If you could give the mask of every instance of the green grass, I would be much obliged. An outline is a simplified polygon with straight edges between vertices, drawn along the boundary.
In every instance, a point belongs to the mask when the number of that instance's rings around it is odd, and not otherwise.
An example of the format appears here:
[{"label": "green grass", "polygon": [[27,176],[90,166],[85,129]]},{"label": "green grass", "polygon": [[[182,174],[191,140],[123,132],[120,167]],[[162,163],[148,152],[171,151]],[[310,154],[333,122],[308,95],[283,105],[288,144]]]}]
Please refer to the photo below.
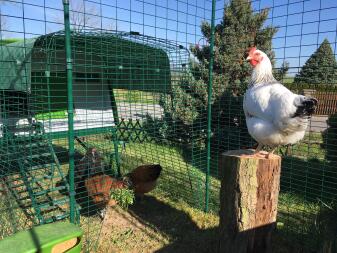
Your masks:
[{"label": "green grass", "polygon": [[[149,104],[147,105],[154,104],[159,104],[159,93],[132,90],[114,89],[115,99],[116,97],[117,106],[121,106],[118,104],[122,102],[125,103],[130,103]],[[52,112],[39,113],[35,116],[37,120],[60,119],[65,119],[69,116],[67,116],[67,112],[64,108],[60,110]],[[64,104],[64,98],[67,96],[63,95],[65,96],[59,96],[62,98],[58,98],[60,102],[54,101],[53,104]],[[57,99],[56,97],[53,99]]]},{"label": "green grass", "polygon": [[0,45],[4,45],[20,41],[21,40],[23,39],[10,38],[8,39],[4,39],[0,40]]},{"label": "green grass", "polygon": [[62,110],[61,111],[42,113],[36,114],[35,118],[38,120],[42,120],[57,119],[66,119],[68,117],[67,112],[68,111]]},{"label": "green grass", "polygon": [[281,80],[280,80],[284,85],[291,84],[293,83],[294,79],[294,77],[290,76],[286,76]]},{"label": "green grass", "polygon": [[[315,159],[324,160],[325,158],[326,153],[325,149],[322,148],[323,140],[322,134],[317,132],[310,132],[305,135],[304,139],[299,142],[299,143],[292,146],[289,151],[291,152],[287,155],[289,155],[297,157],[306,160]],[[286,154],[286,147],[282,147],[281,149],[280,147],[280,154]]]},{"label": "green grass", "polygon": [[141,91],[135,90],[114,89],[114,93],[118,104],[118,102],[134,103],[147,104],[158,104],[159,102],[159,93]]},{"label": "green grass", "polygon": [[[81,216],[81,225],[85,234],[85,245],[93,249],[98,240],[98,252],[154,252],[158,251],[167,252],[213,252],[217,241],[219,219],[218,215],[220,182],[218,178],[211,176],[210,213],[204,213],[205,175],[197,166],[193,166],[185,160],[184,152],[178,147],[148,142],[143,143],[126,143],[125,150],[120,147],[121,155],[121,165],[122,173],[125,174],[140,164],[159,163],[163,168],[156,189],[140,202],[138,201],[126,211],[118,208],[110,209],[108,218],[103,223],[97,215],[91,216]],[[317,203],[306,201],[298,195],[287,193],[281,193],[279,198],[278,219],[278,229],[274,237],[274,252],[300,252],[303,243],[314,250],[316,244],[312,230],[315,216],[319,209]],[[87,137],[85,141],[98,149],[104,157],[104,162],[108,163],[109,154],[113,153],[113,142],[105,135],[95,135]],[[67,140],[55,140],[53,144],[66,154]],[[68,163],[60,158],[65,175],[68,169]],[[83,154],[84,150],[77,143],[75,148]],[[203,156],[197,159],[203,160]],[[305,248],[302,252],[308,252]],[[77,193],[82,190],[78,188]]]},{"label": "green grass", "polygon": [[[170,249],[166,252],[184,252],[197,249],[201,252],[212,252],[210,245],[215,245],[218,225],[219,192],[220,182],[215,176],[210,178],[211,187],[210,206],[211,210],[208,214],[203,213],[204,201],[204,189],[205,175],[198,169],[185,161],[182,150],[177,147],[147,142],[149,143],[126,143],[126,149],[122,151],[121,158],[122,173],[126,173],[140,164],[153,163],[161,163],[163,171],[156,188],[142,204],[138,203],[127,212],[120,211],[122,217],[127,216],[130,223],[142,221],[146,231],[140,231],[129,224],[122,228],[116,230],[106,238],[101,238],[101,243],[99,247],[100,252],[105,252],[109,249],[118,252],[141,252],[142,247],[148,247],[154,251],[160,249]],[[317,246],[312,229],[315,216],[319,210],[318,203],[307,201],[299,195],[281,192],[279,202],[278,228],[274,238],[275,252],[289,252],[293,250],[300,250],[304,247],[313,248]],[[111,145],[108,140],[100,140],[93,138],[92,144],[103,148]],[[130,237],[142,241],[129,244]]]}]

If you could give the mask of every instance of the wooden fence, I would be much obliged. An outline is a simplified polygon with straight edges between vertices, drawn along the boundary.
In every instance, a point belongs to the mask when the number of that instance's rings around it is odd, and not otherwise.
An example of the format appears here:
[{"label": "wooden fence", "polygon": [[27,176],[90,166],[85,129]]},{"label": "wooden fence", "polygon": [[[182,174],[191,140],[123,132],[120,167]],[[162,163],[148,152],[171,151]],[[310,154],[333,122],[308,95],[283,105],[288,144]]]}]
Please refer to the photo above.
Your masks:
[{"label": "wooden fence", "polygon": [[318,100],[318,106],[316,111],[316,115],[329,115],[337,113],[337,92],[325,92],[317,91],[312,94],[309,94],[314,97]]}]

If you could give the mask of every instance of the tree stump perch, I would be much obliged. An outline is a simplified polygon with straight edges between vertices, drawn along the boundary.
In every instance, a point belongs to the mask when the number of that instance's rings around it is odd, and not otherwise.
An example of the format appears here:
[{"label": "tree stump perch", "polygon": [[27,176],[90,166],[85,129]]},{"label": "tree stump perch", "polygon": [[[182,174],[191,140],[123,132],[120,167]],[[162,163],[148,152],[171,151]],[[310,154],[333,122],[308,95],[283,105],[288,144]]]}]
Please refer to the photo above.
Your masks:
[{"label": "tree stump perch", "polygon": [[260,253],[271,252],[271,236],[276,224],[277,207],[280,184],[281,157],[277,155],[271,155],[269,159],[261,157],[254,157],[251,150],[234,150],[222,154],[220,158],[220,165],[219,170],[221,177],[220,206],[220,224],[218,252],[234,253]]}]

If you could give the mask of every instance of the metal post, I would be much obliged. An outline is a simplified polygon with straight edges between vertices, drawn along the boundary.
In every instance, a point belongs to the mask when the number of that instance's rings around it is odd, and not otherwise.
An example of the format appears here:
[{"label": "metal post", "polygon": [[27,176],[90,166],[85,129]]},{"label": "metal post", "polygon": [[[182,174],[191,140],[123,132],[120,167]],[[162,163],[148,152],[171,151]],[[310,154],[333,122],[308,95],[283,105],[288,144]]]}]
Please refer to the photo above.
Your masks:
[{"label": "metal post", "polygon": [[73,99],[72,80],[73,82],[72,75],[72,69],[71,46],[71,34],[70,30],[69,9],[69,0],[63,0],[64,14],[65,36],[66,63],[67,79],[67,86],[68,108],[68,137],[69,159],[69,182],[70,190],[69,194],[70,198],[70,222],[75,223],[75,200],[74,177],[74,155],[75,151],[74,144],[74,131],[73,118],[74,114],[73,109]]},{"label": "metal post", "polygon": [[210,171],[211,151],[210,153],[211,145],[211,126],[212,116],[211,112],[212,106],[212,88],[213,74],[214,52],[214,47],[215,25],[215,16],[216,0],[212,0],[212,7],[211,28],[210,54],[209,73],[208,94],[207,116],[207,165],[206,170],[205,191],[205,212],[208,212],[209,208],[209,183]]},{"label": "metal post", "polygon": [[120,127],[119,123],[119,118],[117,104],[113,88],[113,85],[109,83],[109,88],[110,100],[113,113],[114,122],[115,124],[115,128],[112,133],[112,137],[114,145],[115,163],[116,161],[117,171],[117,176],[121,178],[120,163],[119,150],[118,143],[119,145],[118,138],[118,128]]}]

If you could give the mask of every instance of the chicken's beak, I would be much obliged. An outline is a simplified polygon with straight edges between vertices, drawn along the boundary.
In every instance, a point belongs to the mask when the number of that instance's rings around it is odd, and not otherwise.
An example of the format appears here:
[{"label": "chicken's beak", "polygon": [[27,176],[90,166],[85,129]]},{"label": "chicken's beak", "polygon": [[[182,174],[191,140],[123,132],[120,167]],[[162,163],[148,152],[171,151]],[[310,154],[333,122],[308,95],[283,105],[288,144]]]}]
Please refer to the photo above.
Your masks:
[{"label": "chicken's beak", "polygon": [[250,56],[249,55],[246,59],[246,61],[248,61],[252,60],[252,57]]}]

